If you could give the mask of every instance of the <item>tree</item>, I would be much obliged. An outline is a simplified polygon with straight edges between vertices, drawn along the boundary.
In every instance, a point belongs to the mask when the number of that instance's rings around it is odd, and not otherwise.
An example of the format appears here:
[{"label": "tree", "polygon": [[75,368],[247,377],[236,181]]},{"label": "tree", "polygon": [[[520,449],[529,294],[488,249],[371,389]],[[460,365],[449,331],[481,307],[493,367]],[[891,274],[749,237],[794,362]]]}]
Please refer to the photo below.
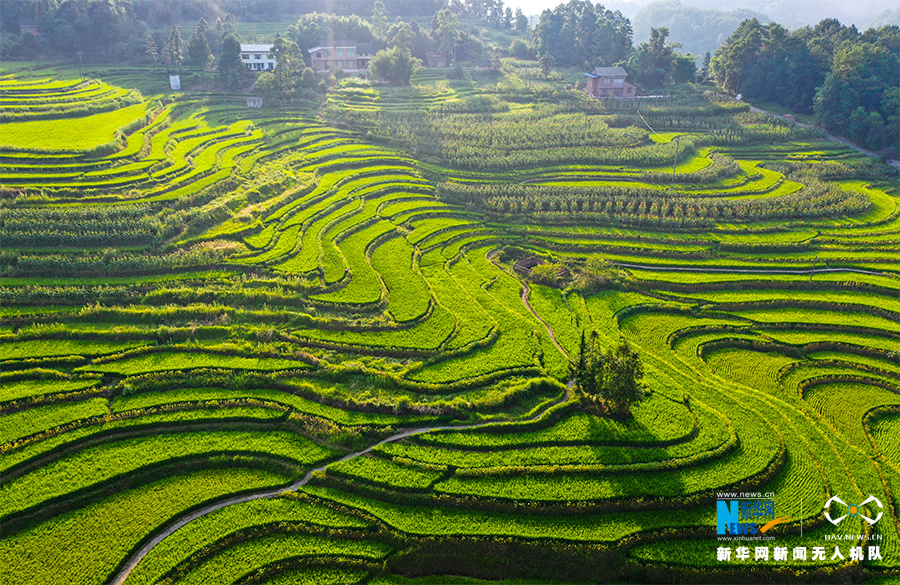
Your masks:
[{"label": "tree", "polygon": [[528,47],[525,42],[520,39],[515,39],[511,44],[509,48],[509,53],[511,57],[518,59],[526,59],[528,55]]},{"label": "tree", "polygon": [[385,41],[388,28],[388,21],[384,4],[379,0],[375,0],[373,10],[370,20],[375,36]]},{"label": "tree", "polygon": [[503,29],[511,29],[513,25],[513,13],[511,7],[506,7],[503,19]]},{"label": "tree", "polygon": [[447,9],[437,12],[433,22],[434,31],[433,35],[437,40],[439,44],[438,51],[450,59],[452,58],[453,50],[455,46],[460,40],[461,36],[458,19],[454,13]]},{"label": "tree", "polygon": [[223,85],[227,90],[236,90],[240,85],[240,81],[245,69],[240,57],[240,40],[234,33],[226,33],[222,42],[222,53],[219,60],[218,68]]},{"label": "tree", "polygon": [[886,148],[897,150],[900,134],[897,130],[897,121],[900,116],[898,101],[900,82],[900,63],[898,57],[885,48],[872,43],[862,42],[858,43],[848,43],[835,54],[831,71],[816,95],[814,107],[817,120],[829,130],[844,135],[863,146],[875,150]]},{"label": "tree", "polygon": [[666,42],[668,35],[668,29],[664,27],[651,29],[650,39],[636,47],[625,66],[634,81],[644,86],[653,88],[662,86],[671,80],[676,68],[676,54],[674,50],[678,45]]},{"label": "tree", "polygon": [[708,81],[710,77],[710,72],[711,54],[708,50],[704,56],[701,67],[697,74],[697,80],[700,82],[704,82]]},{"label": "tree", "polygon": [[591,255],[577,273],[572,284],[573,289],[589,294],[616,287],[620,287],[628,278],[628,273],[617,267],[612,262],[597,255]]},{"label": "tree", "polygon": [[275,40],[271,53],[276,62],[275,70],[270,74],[271,78],[261,75],[257,77],[257,87],[269,101],[290,101],[294,96],[300,84],[305,66],[299,47],[293,41],[280,37]]},{"label": "tree", "polygon": [[389,41],[388,46],[392,48],[397,48],[411,52],[413,51],[415,34],[410,24],[405,22],[401,22],[391,26],[388,32]]},{"label": "tree", "polygon": [[173,24],[171,31],[169,41],[167,45],[170,58],[170,65],[177,69],[181,67],[184,59],[184,45],[177,27]]},{"label": "tree", "polygon": [[792,33],[776,23],[762,25],[754,18],[742,22],[738,28],[716,51],[710,65],[711,77],[729,92],[776,103],[796,111],[811,112],[817,86],[822,84],[828,67],[830,47],[836,42],[836,34],[830,24],[822,27],[832,38],[826,42],[814,37],[815,29],[802,29]]},{"label": "tree", "polygon": [[599,414],[611,414],[618,418],[629,418],[631,406],[646,397],[646,391],[642,381],[644,373],[641,358],[622,337],[616,347],[604,350],[595,330],[588,341],[582,332],[578,358],[576,362],[570,365],[569,373],[574,381],[582,402],[586,408]]},{"label": "tree", "polygon": [[304,88],[309,89],[315,89],[318,83],[318,80],[312,68],[307,67],[302,72],[300,85]]},{"label": "tree", "polygon": [[556,286],[561,279],[563,267],[560,263],[545,263],[532,267],[530,276],[535,282],[552,286]]},{"label": "tree", "polygon": [[555,57],[549,53],[543,53],[539,59],[539,63],[542,73],[545,78],[549,78],[556,63]]},{"label": "tree", "polygon": [[189,62],[196,66],[203,67],[207,62],[211,53],[205,30],[209,27],[202,18],[196,30],[192,35],[189,41],[187,50]]},{"label": "tree", "polygon": [[152,63],[157,63],[159,60],[159,54],[157,46],[152,36],[148,34],[145,43],[145,50],[144,52],[147,59]]},{"label": "tree", "polygon": [[517,8],[515,12],[515,30],[523,32],[527,31],[529,27],[529,23],[528,19],[520,8]]},{"label": "tree", "polygon": [[411,56],[410,51],[397,47],[380,51],[371,59],[369,69],[370,75],[377,79],[383,80],[394,85],[409,85],[412,74],[422,65],[422,61]]},{"label": "tree", "polygon": [[600,65],[611,65],[627,58],[630,52],[632,43],[632,35],[630,23],[620,12],[607,10],[600,4],[595,5],[589,0],[572,0],[551,10],[545,10],[541,15],[540,21],[534,32],[534,44],[538,54],[550,53],[560,67],[594,67]]}]

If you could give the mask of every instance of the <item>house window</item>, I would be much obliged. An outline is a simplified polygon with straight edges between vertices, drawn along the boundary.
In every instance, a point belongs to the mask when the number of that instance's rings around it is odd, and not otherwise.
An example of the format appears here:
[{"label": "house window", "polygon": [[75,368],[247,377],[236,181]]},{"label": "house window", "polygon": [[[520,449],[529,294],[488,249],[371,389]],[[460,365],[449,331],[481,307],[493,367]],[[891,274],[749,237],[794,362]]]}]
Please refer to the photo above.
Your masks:
[{"label": "house window", "polygon": [[247,60],[249,59],[249,55],[245,54],[242,54],[241,57],[242,60]]},{"label": "house window", "polygon": [[612,79],[610,78],[605,78],[603,79],[604,85],[611,85],[612,83]]},{"label": "house window", "polygon": [[262,55],[260,54],[254,54],[254,59],[259,60],[263,59],[262,58]]},{"label": "house window", "polygon": [[320,52],[316,52],[315,56],[317,57],[315,58],[322,58],[322,55],[321,50]]},{"label": "house window", "polygon": [[352,48],[348,53],[348,56],[353,57],[355,52]]},{"label": "house window", "polygon": [[339,50],[335,53],[337,53],[337,57],[342,57],[343,55],[343,51],[341,50]]}]

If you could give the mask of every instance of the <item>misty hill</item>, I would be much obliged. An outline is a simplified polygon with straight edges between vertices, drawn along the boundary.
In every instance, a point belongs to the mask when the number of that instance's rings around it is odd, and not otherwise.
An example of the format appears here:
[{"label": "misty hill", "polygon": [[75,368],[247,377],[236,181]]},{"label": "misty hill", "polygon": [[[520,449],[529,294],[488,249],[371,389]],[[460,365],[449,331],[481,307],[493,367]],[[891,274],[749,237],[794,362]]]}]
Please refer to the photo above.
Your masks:
[{"label": "misty hill", "polygon": [[[728,11],[738,9],[750,10],[760,13],[790,29],[794,29],[809,25],[814,25],[823,19],[834,18],[847,25],[853,24],[861,29],[880,24],[899,24],[895,21],[900,16],[895,9],[893,13],[894,21],[882,21],[886,11],[886,3],[882,0],[857,0],[853,2],[845,2],[833,0],[763,0],[758,2],[750,0],[689,0],[690,5],[694,7],[719,11]],[[611,0],[603,3],[608,9],[619,10],[628,17],[634,19],[641,9],[651,4],[650,0]],[[665,26],[664,23],[651,24],[651,26]],[[673,40],[677,41],[681,40],[673,34]]]},{"label": "misty hill", "polygon": [[764,14],[741,8],[724,11],[685,5],[679,0],[659,0],[640,9],[632,19],[635,42],[643,42],[649,38],[651,28],[666,27],[669,31],[669,36],[672,41],[681,44],[682,52],[689,52],[695,55],[702,55],[707,51],[714,52],[737,28],[744,19],[755,18],[766,24],[769,20]]}]

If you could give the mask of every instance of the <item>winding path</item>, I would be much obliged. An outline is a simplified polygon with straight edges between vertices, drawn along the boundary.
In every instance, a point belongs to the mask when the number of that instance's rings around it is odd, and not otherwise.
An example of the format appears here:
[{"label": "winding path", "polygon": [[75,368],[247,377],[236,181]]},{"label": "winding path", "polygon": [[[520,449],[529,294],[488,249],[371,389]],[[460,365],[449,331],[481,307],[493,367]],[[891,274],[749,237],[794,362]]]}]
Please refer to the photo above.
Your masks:
[{"label": "winding path", "polygon": [[[361,456],[373,451],[376,447],[422,433],[445,430],[467,430],[480,428],[509,421],[508,419],[464,425],[450,425],[423,427],[401,431],[363,449],[349,454],[337,460],[330,461],[309,471],[300,479],[286,487],[244,494],[210,504],[179,518],[162,529],[156,535],[133,554],[109,582],[112,585],[122,585],[137,566],[157,545],[181,528],[193,521],[223,508],[259,499],[274,498],[287,491],[294,491],[307,484],[315,474],[334,464],[344,462]],[[571,398],[572,381],[570,382],[565,393],[560,399],[548,405],[533,416],[519,422],[530,422],[538,420],[551,408]]]},{"label": "winding path", "polygon": [[552,329],[538,314],[530,304],[528,297],[530,290],[527,283],[523,282],[522,285],[521,299],[524,305],[531,313],[545,328],[550,338],[555,345],[565,357],[571,360],[571,357],[565,349],[558,342]]}]

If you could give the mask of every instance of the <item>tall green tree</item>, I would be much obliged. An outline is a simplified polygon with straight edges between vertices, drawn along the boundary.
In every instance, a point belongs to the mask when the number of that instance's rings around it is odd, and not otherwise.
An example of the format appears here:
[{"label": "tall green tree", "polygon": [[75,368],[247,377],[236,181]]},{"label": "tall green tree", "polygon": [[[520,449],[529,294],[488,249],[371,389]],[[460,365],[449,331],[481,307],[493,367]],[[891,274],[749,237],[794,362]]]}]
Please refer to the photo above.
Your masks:
[{"label": "tall green tree", "polygon": [[232,33],[226,33],[223,38],[222,43],[222,52],[219,59],[218,66],[221,82],[226,89],[232,91],[240,87],[241,78],[245,71],[245,67],[240,58],[241,50],[241,45],[239,37]]},{"label": "tall green tree", "polygon": [[300,49],[304,52],[313,47],[337,40],[352,40],[358,43],[373,43],[377,42],[370,23],[356,15],[348,16],[341,16],[333,14],[311,13],[300,17],[295,24],[288,27],[286,36],[297,44]]},{"label": "tall green tree", "polygon": [[159,53],[157,45],[152,36],[148,34],[144,44],[145,49],[144,52],[145,56],[150,63],[157,63],[159,60]]},{"label": "tall green tree", "polygon": [[291,100],[296,94],[301,85],[301,80],[306,66],[298,46],[291,40],[280,37],[275,40],[271,53],[277,62],[273,72],[265,72],[257,77],[257,87],[269,101],[278,102],[286,102]]},{"label": "tall green tree", "polygon": [[422,64],[421,60],[413,57],[408,50],[398,47],[380,51],[370,60],[369,71],[371,76],[394,85],[409,85],[411,76]]},{"label": "tall green tree", "polygon": [[454,47],[461,41],[461,34],[459,22],[455,14],[448,9],[437,12],[433,21],[433,35],[438,42],[438,51],[447,57],[448,59],[452,58]]},{"label": "tall green tree", "polygon": [[636,47],[627,61],[626,67],[632,80],[641,85],[652,88],[660,87],[668,83],[681,83],[693,80],[696,71],[695,58],[691,55],[682,55],[675,50],[680,45],[665,42],[668,36],[668,29],[664,27],[651,29],[650,39]]},{"label": "tall green tree", "polygon": [[598,414],[609,414],[621,418],[631,417],[630,408],[646,396],[646,390],[642,381],[644,374],[642,361],[639,354],[622,337],[614,348],[604,349],[595,330],[587,340],[582,332],[577,360],[570,365],[569,375],[573,379],[581,401],[587,409]]},{"label": "tall green tree", "polygon": [[173,25],[171,31],[167,46],[170,58],[170,65],[177,69],[182,66],[184,59],[184,44],[177,26]]},{"label": "tall green tree", "polygon": [[709,80],[710,74],[711,53],[708,50],[704,55],[701,67],[697,73],[697,78],[699,82],[704,82]]},{"label": "tall green tree", "polygon": [[553,70],[556,65],[556,61],[551,53],[545,53],[540,56],[539,61],[539,65],[541,69],[542,74],[545,78],[549,78]]},{"label": "tall green tree", "polygon": [[373,32],[378,39],[386,40],[388,27],[388,21],[385,6],[380,0],[376,0],[373,6],[373,10],[370,21],[372,25]]},{"label": "tall green tree", "polygon": [[388,31],[388,47],[397,48],[411,52],[413,51],[414,45],[415,34],[410,24],[405,22],[399,22],[392,25]]},{"label": "tall green tree", "polygon": [[762,25],[755,18],[744,21],[716,52],[710,64],[711,77],[733,94],[740,93],[751,99],[762,99],[801,112],[811,112],[816,89],[823,82],[830,58],[825,50],[820,47],[818,57],[810,50],[810,30],[802,30],[791,33],[777,23]]},{"label": "tall green tree", "polygon": [[515,12],[515,23],[514,25],[516,30],[523,32],[527,31],[529,27],[529,21],[528,19],[520,8],[517,8]]},{"label": "tall green tree", "polygon": [[196,66],[203,67],[207,62],[211,53],[205,30],[209,28],[205,20],[201,21],[189,40],[187,49],[188,59],[190,63]]}]

